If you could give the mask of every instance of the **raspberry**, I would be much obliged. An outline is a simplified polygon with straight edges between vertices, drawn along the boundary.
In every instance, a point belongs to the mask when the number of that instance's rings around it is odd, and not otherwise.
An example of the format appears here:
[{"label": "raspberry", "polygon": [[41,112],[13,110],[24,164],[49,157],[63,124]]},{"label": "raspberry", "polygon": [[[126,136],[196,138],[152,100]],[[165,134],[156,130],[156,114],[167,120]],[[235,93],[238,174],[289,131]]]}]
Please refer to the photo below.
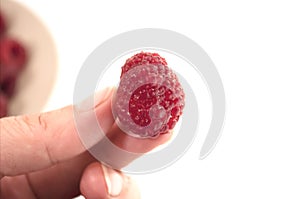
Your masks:
[{"label": "raspberry", "polygon": [[3,80],[0,85],[1,91],[9,98],[13,96],[15,89],[17,77],[15,76],[9,76],[9,77]]},{"label": "raspberry", "polygon": [[167,64],[166,60],[156,53],[144,52],[140,52],[142,53],[139,53],[126,60],[126,62],[122,68],[121,79],[124,73],[125,74],[127,71],[136,66],[141,65],[151,64],[158,65],[163,64],[161,65],[167,66]]},{"label": "raspberry", "polygon": [[184,105],[184,92],[175,73],[168,67],[166,60],[156,53],[147,53],[141,52],[126,61],[125,65],[122,68],[122,73],[120,83],[115,95],[113,102],[113,112],[117,123],[122,130],[131,135],[137,137],[154,137],[173,129],[183,111]]},{"label": "raspberry", "polygon": [[0,43],[0,71],[1,69],[0,81],[2,81],[7,78],[11,76],[16,76],[23,68],[26,61],[26,52],[23,46],[17,41],[13,39],[9,38],[5,37],[7,38],[1,38]]},{"label": "raspberry", "polygon": [[0,118],[3,117],[7,116],[7,105],[8,101],[5,95],[6,94],[3,94],[0,90]]},{"label": "raspberry", "polygon": [[7,106],[9,98],[13,95],[15,91],[15,87],[17,79],[20,73],[24,69],[27,59],[27,54],[22,44],[17,40],[10,38],[10,36],[6,34],[7,25],[4,17],[0,10],[0,117],[7,116]]}]

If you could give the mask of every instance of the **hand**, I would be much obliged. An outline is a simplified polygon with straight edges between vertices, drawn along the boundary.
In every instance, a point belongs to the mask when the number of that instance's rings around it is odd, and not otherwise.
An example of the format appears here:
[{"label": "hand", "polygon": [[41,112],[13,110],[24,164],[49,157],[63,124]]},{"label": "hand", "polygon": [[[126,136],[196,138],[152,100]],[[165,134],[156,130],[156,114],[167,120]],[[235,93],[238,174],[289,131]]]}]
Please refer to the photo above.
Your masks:
[{"label": "hand", "polygon": [[[103,165],[92,157],[82,144],[77,132],[73,116],[73,106],[68,106],[61,109],[45,113],[4,118],[0,119],[1,134],[0,135],[0,198],[53,198],[57,199],[62,198],[70,198],[75,197],[81,194],[88,199],[99,198],[108,198],[135,199],[140,198],[139,192],[137,186],[132,179],[123,174],[119,171],[114,170]],[[169,133],[161,135],[156,139],[139,139],[128,136],[118,128],[114,128],[114,120],[111,111],[111,100],[113,89],[106,89],[99,93],[100,97],[95,108],[96,115],[105,133],[110,135],[110,139],[126,150],[132,150],[130,146],[135,146],[135,150],[146,152],[161,144],[165,143],[170,137]]]}]

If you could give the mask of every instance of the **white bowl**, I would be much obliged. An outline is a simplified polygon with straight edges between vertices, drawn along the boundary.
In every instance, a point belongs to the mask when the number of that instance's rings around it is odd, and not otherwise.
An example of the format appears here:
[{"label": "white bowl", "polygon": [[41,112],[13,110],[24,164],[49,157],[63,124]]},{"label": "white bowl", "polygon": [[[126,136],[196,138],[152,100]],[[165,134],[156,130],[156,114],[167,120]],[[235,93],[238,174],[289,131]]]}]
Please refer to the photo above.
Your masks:
[{"label": "white bowl", "polygon": [[49,98],[55,82],[58,67],[57,52],[54,42],[48,30],[38,17],[34,15],[32,11],[25,7],[21,4],[16,2],[5,0],[1,0],[1,12],[5,19],[7,26],[7,30],[5,34],[18,40],[23,44],[26,49],[28,56],[28,61],[25,67],[25,69],[20,75],[18,79],[14,96],[10,99],[8,107],[8,115],[15,115],[33,113],[41,111]]}]

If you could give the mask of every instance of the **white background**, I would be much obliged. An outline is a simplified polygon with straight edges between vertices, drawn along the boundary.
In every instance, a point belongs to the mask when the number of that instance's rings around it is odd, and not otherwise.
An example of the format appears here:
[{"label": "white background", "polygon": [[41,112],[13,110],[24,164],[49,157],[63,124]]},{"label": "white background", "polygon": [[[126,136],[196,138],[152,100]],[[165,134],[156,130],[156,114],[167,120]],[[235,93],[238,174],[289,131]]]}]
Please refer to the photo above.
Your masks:
[{"label": "white background", "polygon": [[170,29],[186,35],[202,46],[212,59],[217,67],[224,84],[227,101],[227,115],[222,137],[213,152],[204,160],[197,160],[201,145],[200,137],[185,156],[169,168],[157,173],[139,176],[133,176],[138,182],[144,199],[163,198],[232,198],[299,198],[300,172],[300,69],[300,7],[297,1],[265,1],[261,0],[257,1],[217,1],[213,0],[207,1],[128,1],[50,1],[26,0],[25,4],[34,10],[47,25],[52,33],[58,48],[60,64],[60,71],[56,86],[51,98],[45,110],[57,108],[72,103],[72,95],[77,74],[82,64],[91,51],[105,40],[119,33],[133,29],[150,27]]}]

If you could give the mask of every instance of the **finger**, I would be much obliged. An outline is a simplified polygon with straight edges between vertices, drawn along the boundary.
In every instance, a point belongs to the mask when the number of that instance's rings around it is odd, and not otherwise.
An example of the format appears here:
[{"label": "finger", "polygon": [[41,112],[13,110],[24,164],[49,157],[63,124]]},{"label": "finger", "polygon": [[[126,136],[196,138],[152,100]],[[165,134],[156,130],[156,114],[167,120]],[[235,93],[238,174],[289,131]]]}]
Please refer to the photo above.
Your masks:
[{"label": "finger", "polygon": [[132,179],[126,176],[119,172],[104,166],[97,162],[96,162],[89,165],[85,170],[82,177],[80,185],[80,189],[83,196],[88,199],[100,199],[104,198],[125,199],[140,199],[140,194],[137,186]]},{"label": "finger", "polygon": [[9,177],[5,177],[0,180],[0,198],[12,198],[16,199],[23,198],[35,198],[35,196],[30,187],[28,183],[25,175],[19,175],[21,176]]},{"label": "finger", "polygon": [[56,199],[65,198],[74,198],[80,194],[79,188],[79,184],[83,171],[87,166],[89,164],[95,161],[97,161],[87,152],[75,157],[74,159],[68,160],[46,169],[27,174],[28,175],[22,175],[11,177],[6,176],[0,180],[1,188],[0,194],[0,198],[34,198],[28,196],[35,196],[35,198],[56,198]]},{"label": "finger", "polygon": [[[7,185],[5,187],[6,193],[18,193],[22,188],[26,188],[26,190],[32,190],[28,194],[34,193],[37,197],[46,198],[52,197],[57,198],[65,198],[65,196],[71,197],[75,196],[79,194],[79,183],[81,176],[83,170],[88,163],[96,160],[87,152],[84,153],[70,160],[61,162],[49,168],[39,171],[34,172],[29,174],[27,178],[23,176],[11,177],[6,177],[1,180],[1,184]],[[109,129],[106,133],[111,136],[112,135],[116,136],[115,140],[119,136],[119,142],[124,143],[128,142],[136,145],[140,141],[144,143],[144,149],[142,143],[139,148],[145,150],[151,150],[151,148],[156,146],[164,142],[164,137],[167,135],[164,135],[158,139],[152,140],[129,139],[132,137],[127,137],[125,133],[121,132],[120,129],[115,126]],[[101,116],[102,112],[106,112],[109,116],[111,112],[110,107],[110,101],[108,105],[101,105],[96,107],[96,112],[99,121],[103,117]],[[20,188],[18,189],[7,189],[10,187],[15,187],[16,182]],[[129,150],[131,149],[124,145],[124,148]],[[23,179],[22,183],[20,183],[20,179]],[[130,162],[130,159],[125,160]],[[127,145],[131,147],[131,144]],[[103,106],[106,108],[104,110]]]},{"label": "finger", "polygon": [[81,179],[80,184],[80,190],[83,195],[88,199],[97,198],[106,198],[107,196],[107,189],[103,171],[100,163],[95,162],[88,166],[85,170]]},{"label": "finger", "polygon": [[[38,198],[71,198],[76,196],[80,194],[79,189],[79,184],[83,171],[88,164],[97,161],[88,153],[90,152],[86,152],[74,158],[57,164],[49,168],[31,173],[25,177],[25,175],[12,177],[5,177],[1,179],[1,189],[3,194],[0,198],[21,198],[17,196],[28,196],[33,195]],[[158,140],[148,140],[151,142],[156,142],[156,146],[159,142],[163,142]],[[112,130],[114,134],[117,133],[114,127],[108,133],[110,135]],[[96,176],[98,175],[91,174],[90,177]],[[104,189],[102,194],[106,193]],[[96,186],[90,185],[91,188]],[[130,162],[130,159],[125,160]],[[92,183],[92,180],[87,182]],[[100,189],[95,190],[100,192]],[[130,195],[135,194],[135,193],[130,193]],[[100,185],[102,183],[96,182]],[[18,189],[14,188],[18,186]],[[98,196],[101,193],[97,193]],[[30,197],[24,197],[27,198],[32,198]]]},{"label": "finger", "polygon": [[145,139],[136,138],[129,135],[123,132],[115,123],[110,130],[106,133],[106,137],[89,149],[90,153],[98,160],[103,163],[109,165],[115,169],[119,170],[126,166],[134,160],[158,146],[166,143],[171,137],[172,133],[170,132],[162,134],[154,139],[149,138]]},{"label": "finger", "polygon": [[107,133],[107,136],[111,142],[112,142],[120,148],[131,153],[136,153],[143,154],[148,152],[160,145],[164,144],[169,141],[172,135],[172,132],[170,131],[163,134],[160,134],[158,137],[152,138],[143,139],[135,137],[129,135],[123,131],[114,123],[111,130]]},{"label": "finger", "polygon": [[[7,175],[16,175],[41,169],[54,165],[62,161],[72,158],[86,150],[82,144],[76,130],[76,125],[73,116],[73,106],[69,106],[58,110],[46,113],[4,118],[0,120],[1,133],[0,136],[0,177]],[[104,131],[110,129],[114,121],[111,111],[111,96],[113,89],[105,89],[99,95],[103,97],[99,99],[95,110],[100,113],[98,119]]]}]

